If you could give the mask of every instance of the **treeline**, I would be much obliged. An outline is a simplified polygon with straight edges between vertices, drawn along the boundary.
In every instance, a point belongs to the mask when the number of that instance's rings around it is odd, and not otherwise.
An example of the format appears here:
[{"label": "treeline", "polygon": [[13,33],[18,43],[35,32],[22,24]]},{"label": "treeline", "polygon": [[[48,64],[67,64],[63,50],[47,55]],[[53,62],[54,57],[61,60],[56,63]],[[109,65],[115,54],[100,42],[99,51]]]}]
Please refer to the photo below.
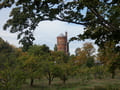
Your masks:
[{"label": "treeline", "polygon": [[58,78],[65,84],[68,79],[71,78],[75,77],[80,78],[81,82],[84,83],[85,83],[92,79],[102,79],[106,77],[111,73],[113,79],[116,75],[115,70],[119,69],[120,64],[119,63],[118,61],[120,57],[119,53],[114,51],[114,43],[110,44],[108,43],[106,44],[104,49],[101,49],[99,48],[97,56],[95,53],[95,49],[92,44],[93,43],[85,43],[82,48],[77,48],[74,55],[69,56],[63,53],[64,52],[59,52],[50,50],[48,46],[44,45],[34,45],[29,48],[28,51],[24,52],[23,53],[22,48],[17,48],[11,45],[0,38],[0,89],[3,90],[16,90],[21,89],[23,84],[29,79],[31,81],[29,82],[30,86],[33,86],[34,84],[34,80],[36,79],[40,79],[45,78],[48,80],[48,84],[51,85],[54,78]]}]

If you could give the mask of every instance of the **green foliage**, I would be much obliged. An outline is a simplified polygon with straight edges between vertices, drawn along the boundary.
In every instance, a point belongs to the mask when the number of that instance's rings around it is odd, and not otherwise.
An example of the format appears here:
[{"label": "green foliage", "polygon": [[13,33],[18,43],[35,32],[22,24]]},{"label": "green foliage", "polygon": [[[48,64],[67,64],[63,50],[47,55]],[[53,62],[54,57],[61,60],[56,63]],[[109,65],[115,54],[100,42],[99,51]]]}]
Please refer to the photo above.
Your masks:
[{"label": "green foliage", "polygon": [[67,63],[69,59],[69,56],[64,53],[65,52],[59,51],[54,51],[56,52],[51,52],[51,57],[52,55],[53,61],[54,61],[58,64],[63,63]]},{"label": "green foliage", "polygon": [[95,79],[101,79],[105,78],[105,76],[107,72],[107,67],[106,67],[103,65],[95,65],[95,66],[91,68],[91,72],[92,72]]},{"label": "green foliage", "polygon": [[8,68],[3,69],[5,70],[0,71],[1,78],[0,83],[0,89],[3,90],[9,90],[14,89],[12,90],[20,89],[22,84],[23,84],[24,80],[25,76],[24,78],[24,73],[22,72],[23,71],[18,68],[14,68],[14,69],[7,65],[5,66]]},{"label": "green foliage", "polygon": [[31,79],[30,84],[32,87],[34,83],[34,79],[37,78],[41,78],[43,74],[43,68],[42,64],[44,64],[41,62],[45,61],[44,62],[47,60],[47,55],[49,55],[49,51],[50,53],[49,49],[50,48],[45,45],[39,46],[41,45],[34,45],[30,47],[29,46],[28,52],[27,50],[26,54],[23,54],[25,55],[20,58],[21,60],[22,58],[23,63],[23,67],[27,76],[26,77],[26,78],[30,78]]},{"label": "green foliage", "polygon": [[115,76],[115,71],[118,67],[119,69],[119,54],[120,56],[119,52],[116,51],[116,46],[114,42],[107,42],[106,44],[105,42],[104,48],[100,49],[102,48],[99,49],[98,58],[100,61],[101,59],[101,62],[105,64],[108,68],[109,72],[112,74],[112,78],[116,77]]},{"label": "green foliage", "polygon": [[86,84],[90,79],[91,81],[92,77],[91,69],[87,67],[81,66],[83,67],[79,67],[78,70],[78,74],[81,81],[81,84]]},{"label": "green foliage", "polygon": [[87,59],[86,66],[90,68],[94,66],[94,57],[90,57]]},{"label": "green foliage", "polygon": [[48,84],[51,85],[51,83],[55,77],[57,68],[56,67],[55,63],[52,61],[48,61],[50,60],[43,62],[42,65],[42,69],[45,76],[48,80],[49,81]]},{"label": "green foliage", "polygon": [[38,45],[34,45],[30,47],[28,51],[28,52],[30,55],[39,56],[44,55],[50,52],[49,47],[45,45],[40,45],[42,46]]},{"label": "green foliage", "polygon": [[18,39],[20,39],[20,41],[24,46],[26,51],[31,44],[34,44],[32,43],[34,39],[33,32],[41,21],[46,20],[58,20],[77,24],[84,25],[85,29],[83,34],[79,34],[78,36],[73,38],[72,41],[73,39],[82,40],[87,39],[89,38],[95,40],[95,43],[102,47],[105,42],[108,41],[115,41],[116,44],[119,44],[120,36],[119,37],[120,27],[119,29],[120,21],[119,15],[120,13],[120,7],[119,9],[120,1],[118,0],[91,0],[93,1],[87,0],[73,0],[69,1],[63,0],[27,0],[23,1],[19,0],[2,0],[0,3],[0,9],[8,7],[12,7],[10,6],[14,5],[14,7],[11,12],[10,15],[11,18],[7,21],[4,27],[4,29],[10,28],[10,32],[14,33],[19,32]]},{"label": "green foliage", "polygon": [[[51,83],[54,82],[54,79],[58,78],[63,81],[64,87],[68,87],[66,86],[68,83],[74,83],[74,81],[71,82],[69,79],[77,78],[77,82],[78,84],[83,86],[88,84],[90,82],[95,80],[93,79],[101,80],[99,79],[105,80],[103,79],[109,78],[108,71],[112,74],[112,77],[120,73],[116,73],[116,69],[117,71],[120,67],[120,63],[119,61],[120,57],[118,51],[117,53],[114,47],[116,45],[113,43],[106,43],[105,48],[99,49],[98,55],[97,59],[104,63],[103,66],[100,62],[99,64],[97,63],[94,64],[94,54],[93,56],[94,51],[94,47],[92,47],[92,45],[88,43],[86,44],[84,44],[83,48],[79,48],[77,51],[77,56],[72,55],[70,56],[69,56],[62,52],[50,51],[48,46],[44,45],[34,45],[30,47],[29,48],[27,52],[21,52],[23,51],[19,48],[15,48],[15,47],[10,45],[6,42],[4,40],[0,39],[0,50],[1,48],[0,57],[1,55],[0,62],[0,89],[3,90],[17,90],[21,89],[22,85],[24,84],[25,80],[29,79],[30,80],[30,84],[31,86],[35,84],[35,80],[40,79],[46,79],[43,77],[46,77],[50,86],[52,84],[51,88],[54,84],[58,85],[55,83]],[[77,61],[76,63],[76,59],[81,59],[78,57],[82,57],[84,54],[85,58],[85,62],[80,64],[79,65]],[[97,88],[95,89],[101,88],[105,88],[95,85],[91,88]],[[113,86],[110,87],[108,83],[108,86],[104,86],[107,88],[113,88]],[[69,86],[70,88],[72,84]],[[40,82],[44,83],[41,81],[40,81]],[[67,84],[66,82],[67,80]]]},{"label": "green foliage", "polygon": [[6,42],[4,40],[0,39],[0,46],[1,50],[0,55],[1,56],[0,61],[0,89],[5,90],[7,90],[14,89],[12,90],[16,89],[20,89],[22,84],[23,84],[24,75],[21,68],[20,63],[20,61],[18,61],[17,57],[19,57],[19,53],[18,55],[19,50],[16,48],[10,45]]},{"label": "green foliage", "polygon": [[69,63],[62,63],[58,64],[59,68],[58,67],[59,71],[57,74],[58,74],[57,77],[58,77],[62,80],[65,85],[66,81],[67,79],[68,81],[68,79],[71,75],[72,71],[72,68]]},{"label": "green foliage", "polygon": [[55,43],[54,50],[55,51],[57,51],[57,45]]},{"label": "green foliage", "polygon": [[76,55],[74,63],[75,62],[77,63],[75,64],[81,65],[82,64],[86,64],[86,66],[91,67],[94,65],[94,58],[95,56],[94,55],[95,49],[92,44],[92,43],[87,42],[86,44],[85,42],[82,48],[77,48],[75,51]]}]

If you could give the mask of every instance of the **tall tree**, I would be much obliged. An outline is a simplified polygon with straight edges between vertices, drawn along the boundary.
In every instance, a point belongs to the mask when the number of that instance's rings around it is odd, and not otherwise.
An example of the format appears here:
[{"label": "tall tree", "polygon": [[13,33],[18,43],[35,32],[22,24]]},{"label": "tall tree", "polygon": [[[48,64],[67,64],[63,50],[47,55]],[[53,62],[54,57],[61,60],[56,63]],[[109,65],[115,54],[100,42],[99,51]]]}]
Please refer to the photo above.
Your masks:
[{"label": "tall tree", "polygon": [[53,63],[54,69],[53,73],[52,71],[54,77],[56,77],[60,78],[63,82],[65,85],[66,81],[67,79],[68,81],[68,78],[71,74],[73,72],[72,67],[69,61],[69,56],[64,53],[65,52],[57,51],[53,51],[55,52],[51,52],[51,54],[52,60],[51,60],[54,64]]},{"label": "tall tree", "polygon": [[51,59],[52,59],[51,56],[46,57],[49,59],[42,62],[43,72],[48,81],[48,84],[51,85],[54,78],[55,78],[57,67],[56,69],[57,66],[55,64]]},{"label": "tall tree", "polygon": [[28,54],[26,60],[24,62],[24,66],[26,70],[27,74],[30,79],[30,84],[32,87],[34,83],[34,79],[40,76],[42,76],[42,68],[41,70],[42,66],[41,68],[42,64],[42,61],[46,61],[47,57],[47,55],[49,55],[50,50],[48,49],[50,48],[45,45],[40,45],[42,46],[38,45],[34,45],[30,47],[29,48],[27,54]]},{"label": "tall tree", "polygon": [[54,51],[57,51],[57,44],[55,44],[54,49]]},{"label": "tall tree", "polygon": [[84,43],[83,48],[83,49],[85,52],[87,57],[89,57],[93,55],[95,51],[95,49],[93,45],[91,44],[93,43],[86,42],[88,43]]},{"label": "tall tree", "polygon": [[19,57],[21,52],[16,48],[11,45],[0,38],[0,51],[1,49],[0,54],[0,58],[1,56],[0,61],[0,89],[3,90],[7,90],[14,89],[12,90],[19,89],[20,89],[22,84],[23,84],[24,75],[22,71],[20,61],[18,60],[18,56]]},{"label": "tall tree", "polygon": [[94,55],[95,49],[93,45],[91,44],[93,43],[87,43],[89,42],[85,43],[84,43],[82,48],[77,48],[75,51],[77,56],[76,57],[75,61],[78,65],[85,64],[89,67],[93,66],[94,60]]},{"label": "tall tree", "polygon": [[120,30],[120,10],[119,5],[120,7],[120,1],[118,0],[91,0],[93,1],[87,0],[3,0],[0,2],[0,6],[1,10],[3,8],[14,6],[10,14],[10,18],[11,17],[7,22],[4,27],[4,29],[10,28],[10,32],[15,33],[15,32],[19,32],[18,39],[22,39],[20,41],[25,47],[26,45],[26,49],[31,45],[34,39],[33,34],[33,32],[38,24],[40,22],[44,20],[58,20],[81,25],[85,26],[85,30],[83,34],[81,34],[74,38],[73,39],[81,40],[82,39],[90,38],[96,41],[94,42],[100,46],[101,46],[107,41],[112,41],[114,40],[116,44],[119,44],[120,38],[120,34],[119,36]]},{"label": "tall tree", "polygon": [[76,48],[75,53],[76,57],[77,55],[78,57],[81,50],[81,48]]},{"label": "tall tree", "polygon": [[[43,62],[42,67],[43,65],[43,70],[46,78],[48,79],[49,83],[50,86],[52,82],[55,77],[59,77],[60,78],[61,76],[62,80],[64,80],[66,81],[66,76],[67,78],[66,74],[64,79],[62,77],[63,75],[63,74],[67,72],[66,67],[64,67],[65,65],[64,66],[63,64],[67,64],[68,60],[68,56],[63,52],[61,52],[51,51],[50,54],[47,55],[47,59],[44,61]],[[63,65],[63,67],[65,69],[62,69],[62,66]]]},{"label": "tall tree", "polygon": [[105,46],[104,49],[99,48],[98,59],[99,60],[105,65],[108,67],[109,71],[112,75],[112,78],[114,78],[116,74],[116,72],[115,72],[118,67],[119,69],[120,63],[119,61],[120,57],[120,53],[118,52],[116,52],[115,47],[115,43],[113,42],[107,42],[106,44],[105,42]]}]

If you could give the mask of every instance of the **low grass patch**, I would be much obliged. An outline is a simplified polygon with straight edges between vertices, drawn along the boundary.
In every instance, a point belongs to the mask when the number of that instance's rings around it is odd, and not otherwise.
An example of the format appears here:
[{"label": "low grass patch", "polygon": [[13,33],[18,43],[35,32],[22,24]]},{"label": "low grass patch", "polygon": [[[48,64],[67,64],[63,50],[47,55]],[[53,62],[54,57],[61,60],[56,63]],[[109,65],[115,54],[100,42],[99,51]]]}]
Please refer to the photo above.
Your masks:
[{"label": "low grass patch", "polygon": [[48,85],[48,81],[46,79],[42,79],[40,80],[36,79],[34,83],[34,85],[32,88],[29,84],[29,80],[28,79],[25,85],[24,83],[22,90],[120,90],[120,80],[118,79],[101,79],[91,80],[85,83],[82,83],[80,79],[76,78],[72,78],[67,81],[65,85],[62,83],[62,81],[57,78],[55,78],[54,81],[53,81],[51,86]]}]

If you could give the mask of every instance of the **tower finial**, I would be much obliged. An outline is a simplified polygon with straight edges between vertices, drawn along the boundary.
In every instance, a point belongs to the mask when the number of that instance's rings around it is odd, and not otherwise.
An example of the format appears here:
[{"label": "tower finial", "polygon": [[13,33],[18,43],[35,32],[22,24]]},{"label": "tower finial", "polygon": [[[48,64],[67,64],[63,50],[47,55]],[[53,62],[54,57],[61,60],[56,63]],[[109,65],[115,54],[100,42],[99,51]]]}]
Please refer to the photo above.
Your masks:
[{"label": "tower finial", "polygon": [[65,32],[65,36],[67,37],[67,32]]}]

